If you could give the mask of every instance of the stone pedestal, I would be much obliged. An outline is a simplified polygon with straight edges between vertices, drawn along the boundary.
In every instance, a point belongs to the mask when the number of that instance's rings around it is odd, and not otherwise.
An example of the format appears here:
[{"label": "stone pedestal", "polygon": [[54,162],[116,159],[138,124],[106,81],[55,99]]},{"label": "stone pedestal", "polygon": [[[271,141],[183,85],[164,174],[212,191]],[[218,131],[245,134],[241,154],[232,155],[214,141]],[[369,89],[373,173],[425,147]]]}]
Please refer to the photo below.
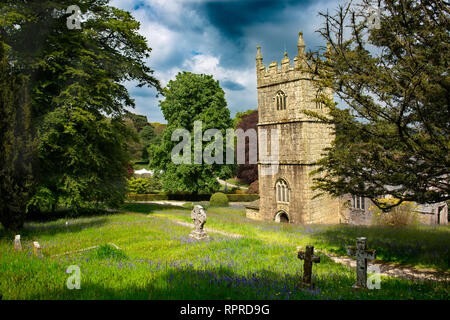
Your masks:
[{"label": "stone pedestal", "polygon": [[209,237],[206,232],[207,231],[202,230],[202,231],[193,230],[189,235],[189,237],[194,239],[201,240],[209,238]]}]

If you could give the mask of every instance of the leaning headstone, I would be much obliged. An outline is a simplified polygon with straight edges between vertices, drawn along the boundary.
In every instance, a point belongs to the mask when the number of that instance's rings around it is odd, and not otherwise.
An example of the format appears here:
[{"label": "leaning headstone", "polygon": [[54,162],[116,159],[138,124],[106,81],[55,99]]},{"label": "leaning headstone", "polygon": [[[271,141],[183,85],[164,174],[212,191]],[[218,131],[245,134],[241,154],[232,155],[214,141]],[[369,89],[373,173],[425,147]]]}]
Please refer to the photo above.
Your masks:
[{"label": "leaning headstone", "polygon": [[14,247],[15,251],[22,251],[22,247],[20,237],[20,235],[16,235],[14,241]]},{"label": "leaning headstone", "polygon": [[314,254],[314,247],[312,246],[306,246],[306,250],[304,251],[300,250],[298,253],[298,258],[304,261],[303,276],[303,278],[300,284],[301,286],[310,287],[312,286],[311,279],[312,271],[312,267],[313,263],[320,263],[320,257],[315,255]]},{"label": "leaning headstone", "polygon": [[33,242],[33,247],[34,255],[38,257],[42,257],[42,254],[40,244],[37,242]]},{"label": "leaning headstone", "polygon": [[191,213],[191,219],[193,220],[194,224],[194,229],[189,235],[189,237],[199,240],[205,239],[209,237],[204,229],[204,225],[206,222],[206,214],[202,206],[198,205],[195,205]]},{"label": "leaning headstone", "polygon": [[356,271],[357,277],[357,282],[351,287],[355,289],[367,288],[367,274],[368,260],[372,260],[376,258],[376,254],[375,250],[367,249],[367,240],[364,236],[356,239],[356,246],[347,246],[347,254],[350,256],[355,256],[357,261]]}]

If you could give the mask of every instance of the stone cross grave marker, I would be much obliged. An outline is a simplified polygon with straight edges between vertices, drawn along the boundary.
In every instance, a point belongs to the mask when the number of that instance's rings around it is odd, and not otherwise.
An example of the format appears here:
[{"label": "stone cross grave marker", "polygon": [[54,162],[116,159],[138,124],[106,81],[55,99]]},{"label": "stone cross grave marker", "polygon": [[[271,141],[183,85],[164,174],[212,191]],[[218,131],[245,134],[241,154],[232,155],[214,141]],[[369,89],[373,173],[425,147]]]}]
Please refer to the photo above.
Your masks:
[{"label": "stone cross grave marker", "polygon": [[41,248],[40,244],[36,241],[34,243],[33,241],[33,246],[34,254],[35,256],[40,257],[42,256]]},{"label": "stone cross grave marker", "polygon": [[193,220],[194,224],[194,229],[189,235],[189,237],[199,240],[206,239],[209,237],[204,229],[204,226],[206,222],[206,214],[202,206],[196,204],[191,212],[191,219]]},{"label": "stone cross grave marker", "polygon": [[[308,287],[312,286],[311,282],[312,268],[313,263],[320,263],[320,257],[315,255],[314,254],[314,247],[312,246],[306,246],[306,250],[305,251],[299,250],[298,253],[298,258],[302,260],[304,260],[304,265],[303,278],[301,284],[302,286],[306,286]],[[300,249],[302,248],[297,248]]]},{"label": "stone cross grave marker", "polygon": [[22,247],[20,237],[20,235],[16,235],[14,241],[14,247],[15,251],[22,251]]},{"label": "stone cross grave marker", "polygon": [[356,246],[347,246],[347,254],[350,256],[355,256],[357,261],[356,271],[357,275],[357,282],[351,287],[355,289],[363,288],[367,288],[367,274],[368,260],[372,260],[376,258],[376,254],[375,250],[367,249],[367,238],[361,237],[356,239]]}]

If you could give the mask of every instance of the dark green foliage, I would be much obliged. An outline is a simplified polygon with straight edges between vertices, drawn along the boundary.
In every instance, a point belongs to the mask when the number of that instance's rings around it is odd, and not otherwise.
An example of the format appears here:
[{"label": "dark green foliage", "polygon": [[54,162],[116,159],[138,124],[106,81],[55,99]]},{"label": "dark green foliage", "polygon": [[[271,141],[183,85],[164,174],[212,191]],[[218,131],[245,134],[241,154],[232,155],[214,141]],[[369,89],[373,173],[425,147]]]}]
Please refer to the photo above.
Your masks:
[{"label": "dark green foliage", "polygon": [[127,111],[125,117],[128,119],[130,119],[134,127],[139,134],[144,128],[145,128],[149,126],[149,124],[146,116],[142,115],[135,114],[131,112]]},{"label": "dark green foliage", "polygon": [[[139,86],[149,86],[161,90],[158,80],[152,76],[153,71],[145,64],[150,52],[145,37],[138,34],[139,24],[129,13],[110,6],[107,0],[76,1],[60,0],[55,1],[43,0],[3,1],[0,10],[0,37],[8,49],[7,56],[12,72],[26,79],[25,87],[29,88],[32,119],[39,136],[39,173],[34,182],[39,186],[29,206],[29,210],[40,210],[60,204],[78,210],[82,207],[119,204],[123,200],[126,190],[130,156],[127,141],[136,138],[123,122],[126,106],[133,107],[134,103],[123,83],[130,80],[136,80]],[[71,5],[78,5],[87,20],[82,22],[82,30],[69,30],[66,25],[66,9]],[[32,190],[28,188],[17,186],[17,194],[23,189]],[[142,121],[140,117],[135,124],[140,125]],[[18,95],[26,98],[26,93]]]},{"label": "dark green foliage", "polygon": [[259,199],[259,194],[227,194],[226,196],[230,202],[250,202]]},{"label": "dark green foliage", "polygon": [[[168,194],[164,193],[154,194],[140,194],[129,193],[127,196],[127,200],[136,201],[158,201],[163,200],[186,201],[206,201],[211,199],[211,195],[205,194],[201,194],[195,195],[178,193],[180,194]],[[250,202],[259,199],[259,194],[225,194],[229,202]]]},{"label": "dark green foliage", "polygon": [[129,159],[126,146],[127,136],[127,129],[123,121],[119,119],[108,119],[99,115],[95,115],[81,108],[74,108],[70,110],[59,109],[47,115],[41,128],[44,133],[41,137],[40,156],[43,176],[41,180],[41,188],[47,188],[62,206],[76,209],[89,205],[94,205],[99,202],[105,202],[110,205],[116,206],[123,201],[126,192],[127,184],[126,178],[128,174],[127,168]]},{"label": "dark green foliage", "polygon": [[[178,73],[175,80],[171,80],[164,90],[165,100],[160,102],[161,109],[168,124],[162,135],[162,140],[160,146],[151,146],[150,151],[151,160],[150,166],[157,170],[163,170],[162,181],[164,190],[170,192],[184,191],[196,194],[203,192],[210,193],[218,190],[220,186],[216,178],[228,179],[234,170],[234,165],[216,164],[194,164],[193,159],[191,164],[176,164],[172,162],[171,155],[172,150],[179,142],[171,140],[172,133],[179,128],[183,128],[191,132],[191,155],[194,160],[194,121],[198,120],[202,121],[203,133],[208,129],[219,129],[224,139],[224,146],[223,150],[225,162],[225,130],[232,127],[232,121],[230,117],[230,112],[226,106],[224,92],[217,81],[211,76],[202,74],[193,74],[188,72]],[[203,151],[213,141],[203,143]]]},{"label": "dark green foliage", "polygon": [[26,207],[34,188],[33,170],[35,166],[37,149],[32,126],[29,94],[23,77],[14,73],[7,59],[4,44],[0,39],[0,222],[6,229],[17,230],[22,227],[26,216]]},{"label": "dark green foliage", "polygon": [[[441,1],[386,0],[381,2],[380,28],[367,28],[367,23],[357,18],[365,11],[354,7],[341,7],[337,15],[321,14],[325,19],[325,27],[319,31],[329,42],[329,48],[323,56],[317,58],[314,70],[322,87],[331,87],[340,98],[348,104],[349,109],[343,110],[323,97],[319,97],[330,109],[329,117],[314,116],[335,126],[336,138],[319,165],[316,188],[334,195],[340,195],[349,193],[368,197],[385,210],[390,208],[376,199],[388,193],[402,201],[414,201],[420,203],[431,203],[447,200],[450,196],[450,186],[448,176],[450,169],[450,103],[449,99],[450,77],[448,73],[450,57],[449,6]],[[365,5],[370,5],[370,1],[364,0]]]},{"label": "dark green foliage", "polygon": [[136,133],[136,137],[128,142],[129,147],[132,151],[132,158],[135,163],[140,162],[148,163],[149,158],[149,154],[148,150],[151,145],[159,145],[161,138],[161,132],[156,133],[154,128],[152,124],[148,123],[146,116],[140,115],[135,114],[128,111],[126,115],[126,120],[129,126],[133,128]]},{"label": "dark green foliage", "polygon": [[155,134],[154,129],[150,124],[146,126],[139,132],[139,134],[140,136],[145,145],[149,145],[149,144],[156,135]]},{"label": "dark green foliage", "polygon": [[149,158],[148,148],[152,145],[158,145],[160,141],[160,138],[156,135],[153,127],[149,124],[147,124],[139,133],[139,134],[143,148],[143,152],[142,150],[143,156],[141,157],[145,160],[148,160]]},{"label": "dark green foliage", "polygon": [[218,192],[213,194],[210,199],[210,206],[213,207],[228,207],[229,203],[227,195],[226,195],[223,193]]}]

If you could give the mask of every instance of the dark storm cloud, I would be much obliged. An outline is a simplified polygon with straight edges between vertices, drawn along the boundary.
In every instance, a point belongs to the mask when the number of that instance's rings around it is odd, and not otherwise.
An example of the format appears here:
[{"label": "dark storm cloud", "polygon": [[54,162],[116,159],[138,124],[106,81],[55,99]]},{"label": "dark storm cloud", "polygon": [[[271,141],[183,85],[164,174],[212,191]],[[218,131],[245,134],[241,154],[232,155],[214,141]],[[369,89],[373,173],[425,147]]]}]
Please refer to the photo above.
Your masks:
[{"label": "dark storm cloud", "polygon": [[245,87],[242,85],[238,83],[233,81],[228,80],[220,83],[223,88],[228,89],[234,91],[240,91],[245,90]]},{"label": "dark storm cloud", "polygon": [[311,6],[324,1],[302,0],[248,0],[246,1],[208,1],[191,3],[189,7],[197,11],[207,21],[219,31],[223,38],[228,39],[227,44],[216,49],[221,53],[221,65],[236,68],[253,63],[256,51],[256,44],[262,44],[264,48],[264,54],[268,61],[281,60],[285,48],[292,58],[296,53],[296,46],[299,30],[304,29],[308,48],[316,49],[321,43],[318,34],[310,34],[308,27],[318,19],[317,13],[305,16],[304,12]]},{"label": "dark storm cloud", "polygon": [[[318,12],[333,11],[342,0],[208,0],[113,0],[113,5],[129,10],[141,22],[142,30],[153,50],[147,63],[155,71],[155,75],[166,84],[168,80],[173,79],[177,72],[185,70],[200,73],[213,74],[226,92],[226,99],[232,115],[239,111],[244,111],[257,106],[255,59],[257,45],[261,45],[265,66],[274,61],[280,62],[286,49],[291,60],[297,53],[298,30],[302,29],[307,49],[314,50],[325,45],[325,41],[314,31],[320,28],[322,22]],[[152,89],[136,88],[127,85],[132,96],[136,98],[136,111],[142,112],[155,121],[164,121],[160,112]]]},{"label": "dark storm cloud", "polygon": [[210,22],[223,32],[227,37],[239,38],[245,35],[243,31],[246,26],[272,21],[277,21],[282,24],[285,18],[282,14],[287,7],[294,6],[304,6],[313,1],[303,0],[281,0],[277,1],[269,0],[263,0],[259,1],[227,1],[207,2],[201,5]]}]

